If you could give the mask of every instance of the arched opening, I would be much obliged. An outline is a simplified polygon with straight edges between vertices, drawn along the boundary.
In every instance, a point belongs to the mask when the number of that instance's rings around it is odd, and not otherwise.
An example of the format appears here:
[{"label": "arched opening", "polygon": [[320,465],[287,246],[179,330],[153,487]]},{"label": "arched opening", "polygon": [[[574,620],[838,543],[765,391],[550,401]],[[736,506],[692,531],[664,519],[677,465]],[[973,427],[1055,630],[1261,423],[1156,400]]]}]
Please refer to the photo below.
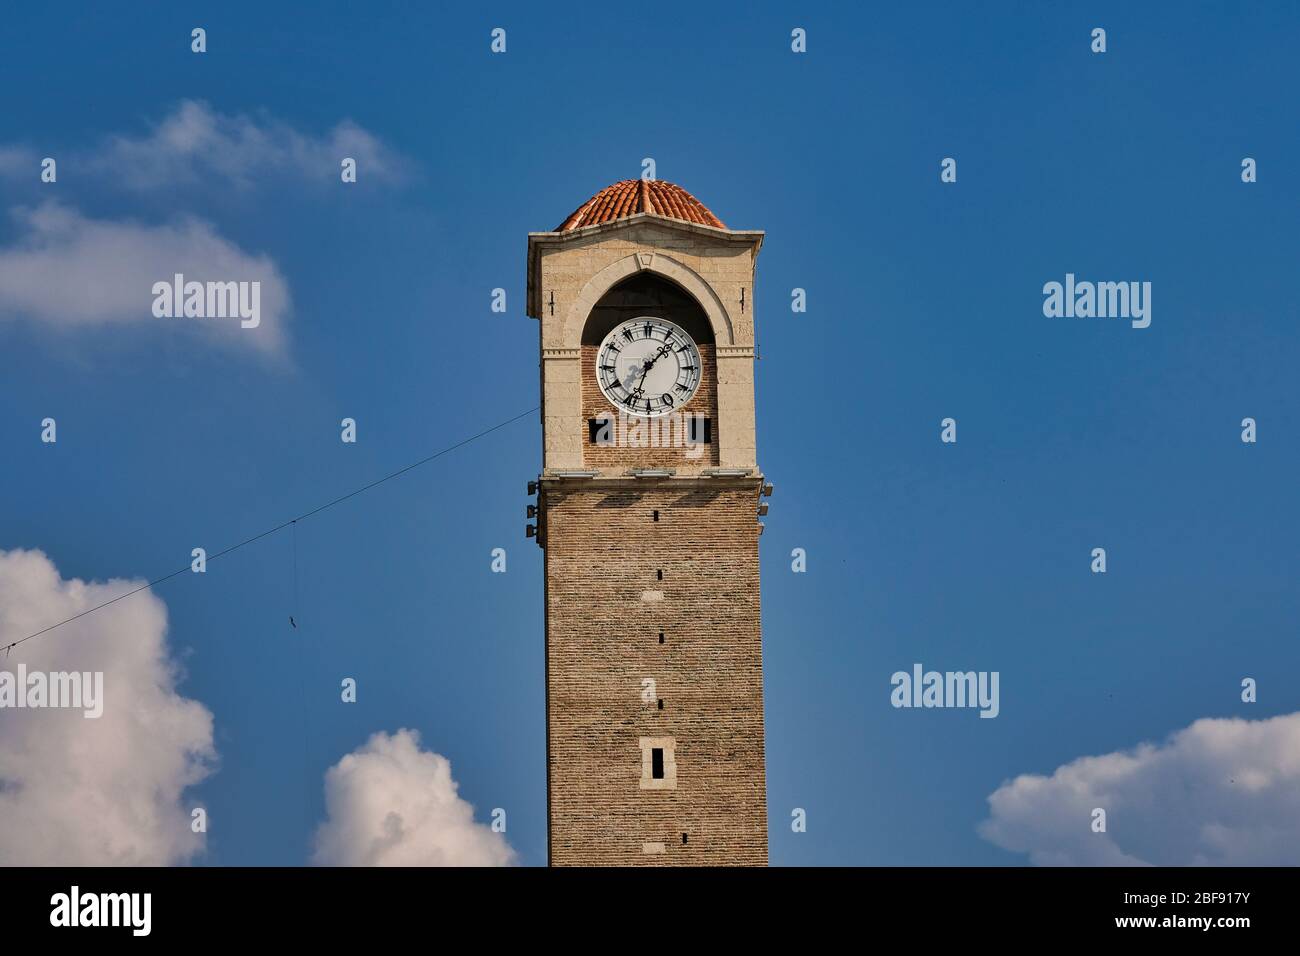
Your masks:
[{"label": "arched opening", "polygon": [[608,290],[594,306],[584,325],[581,341],[582,346],[598,346],[609,331],[624,320],[648,315],[668,319],[681,327],[700,345],[715,343],[713,330],[706,314],[696,299],[675,283],[653,272],[643,271],[620,281]]},{"label": "arched opening", "polygon": [[[612,286],[593,306],[583,326],[581,338],[581,377],[584,465],[605,469],[646,466],[686,469],[718,464],[718,437],[717,371],[714,330],[707,314],[697,299],[670,279],[648,270],[632,274]],[[596,364],[598,351],[606,336],[624,321],[648,316],[673,322],[693,338],[700,355],[700,385],[691,399],[669,413],[646,421],[617,408],[603,394],[597,381]]]}]

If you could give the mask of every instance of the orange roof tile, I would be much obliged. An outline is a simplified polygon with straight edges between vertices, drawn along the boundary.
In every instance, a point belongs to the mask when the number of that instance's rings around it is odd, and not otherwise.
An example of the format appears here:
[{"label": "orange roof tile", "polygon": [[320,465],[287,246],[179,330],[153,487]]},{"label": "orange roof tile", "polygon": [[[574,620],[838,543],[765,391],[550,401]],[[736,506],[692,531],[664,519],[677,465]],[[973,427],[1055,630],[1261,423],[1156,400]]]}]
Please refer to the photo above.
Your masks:
[{"label": "orange roof tile", "polygon": [[603,189],[584,203],[567,218],[555,231],[567,231],[590,225],[612,221],[641,213],[647,213],[718,228],[727,227],[701,202],[680,186],[663,181],[635,179],[620,181]]}]

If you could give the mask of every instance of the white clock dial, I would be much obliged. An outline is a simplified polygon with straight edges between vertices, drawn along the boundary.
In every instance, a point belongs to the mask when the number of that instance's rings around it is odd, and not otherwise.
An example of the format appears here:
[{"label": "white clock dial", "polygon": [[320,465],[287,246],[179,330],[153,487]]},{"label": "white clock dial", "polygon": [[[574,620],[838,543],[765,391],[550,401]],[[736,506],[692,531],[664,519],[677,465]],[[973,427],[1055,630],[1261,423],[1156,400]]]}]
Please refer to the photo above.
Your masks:
[{"label": "white clock dial", "polygon": [[701,357],[695,342],[682,328],[662,318],[641,317],[622,322],[606,336],[597,353],[596,376],[601,391],[612,404],[628,413],[649,418],[665,415],[685,405],[695,395],[701,380]]}]

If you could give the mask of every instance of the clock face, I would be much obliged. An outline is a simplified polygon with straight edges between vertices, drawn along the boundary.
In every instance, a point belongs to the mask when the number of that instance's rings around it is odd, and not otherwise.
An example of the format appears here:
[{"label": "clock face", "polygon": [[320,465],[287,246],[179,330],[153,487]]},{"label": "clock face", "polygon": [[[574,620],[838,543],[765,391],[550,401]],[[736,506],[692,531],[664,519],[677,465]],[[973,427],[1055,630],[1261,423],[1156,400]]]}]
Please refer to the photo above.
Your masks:
[{"label": "clock face", "polygon": [[606,336],[597,353],[596,366],[597,381],[602,392],[613,405],[631,414],[649,418],[665,415],[686,404],[695,395],[701,380],[701,358],[696,344],[684,330],[672,322],[656,317],[640,317],[620,323]]}]

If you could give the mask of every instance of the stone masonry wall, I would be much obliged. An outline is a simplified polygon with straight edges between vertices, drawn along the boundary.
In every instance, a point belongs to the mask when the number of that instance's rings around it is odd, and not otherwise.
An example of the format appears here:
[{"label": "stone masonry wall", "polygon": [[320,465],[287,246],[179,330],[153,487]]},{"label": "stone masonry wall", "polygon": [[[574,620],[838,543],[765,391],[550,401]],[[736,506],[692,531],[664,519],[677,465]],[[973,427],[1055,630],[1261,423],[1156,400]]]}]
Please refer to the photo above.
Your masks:
[{"label": "stone masonry wall", "polygon": [[[541,497],[545,529],[550,861],[554,865],[765,865],[767,850],[758,565],[757,482],[721,479],[687,486],[672,480],[627,480],[627,490],[603,490],[583,482],[546,482]],[[641,738],[673,739],[676,789],[643,789]],[[656,681],[653,700],[642,701],[644,677]]]},{"label": "stone masonry wall", "polygon": [[715,398],[718,410],[715,428],[717,459],[699,466],[756,467],[753,362],[754,333],[753,282],[756,249],[750,245],[729,242],[708,230],[644,221],[567,239],[563,244],[544,248],[535,278],[539,288],[543,383],[544,465],[550,469],[582,469],[587,429],[573,430],[572,417],[582,405],[583,375],[579,367],[583,360],[577,337],[588,315],[575,311],[583,289],[597,272],[635,255],[672,260],[692,271],[712,292],[700,306],[719,312],[730,333],[720,333],[715,343]]}]

